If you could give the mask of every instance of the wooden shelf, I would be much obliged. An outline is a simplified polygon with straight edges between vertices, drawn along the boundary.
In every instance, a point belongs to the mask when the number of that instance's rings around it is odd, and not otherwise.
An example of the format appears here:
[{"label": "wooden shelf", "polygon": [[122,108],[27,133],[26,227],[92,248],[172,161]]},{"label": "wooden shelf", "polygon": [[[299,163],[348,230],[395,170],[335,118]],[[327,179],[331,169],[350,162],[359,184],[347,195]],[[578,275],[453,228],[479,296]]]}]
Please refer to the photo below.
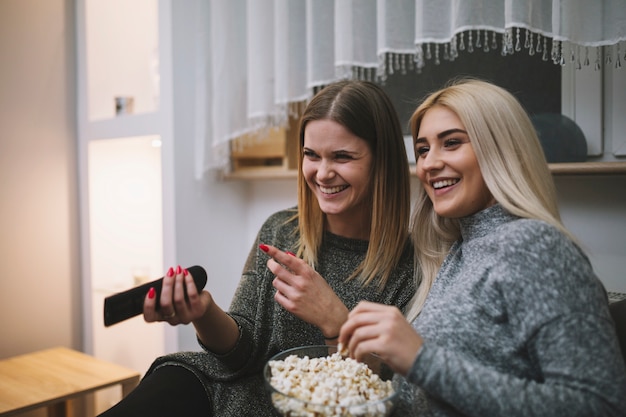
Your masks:
[{"label": "wooden shelf", "polygon": [[252,168],[242,169],[235,172],[226,173],[221,178],[225,180],[243,180],[248,181],[265,180],[288,179],[297,179],[297,170],[277,167],[260,167],[258,168]]},{"label": "wooden shelf", "polygon": [[553,175],[622,175],[626,174],[626,161],[614,161],[610,162],[592,162],[570,163],[556,163],[548,164]]},{"label": "wooden shelf", "polygon": [[[612,162],[592,162],[570,163],[553,163],[549,164],[550,169],[554,176],[569,175],[626,175],[626,161],[616,161]],[[293,179],[297,178],[297,171],[293,169],[283,169],[278,167],[276,168],[255,168],[245,169],[223,175],[223,178],[227,180],[264,180],[287,179]],[[410,165],[411,175],[415,176],[415,165]]]}]

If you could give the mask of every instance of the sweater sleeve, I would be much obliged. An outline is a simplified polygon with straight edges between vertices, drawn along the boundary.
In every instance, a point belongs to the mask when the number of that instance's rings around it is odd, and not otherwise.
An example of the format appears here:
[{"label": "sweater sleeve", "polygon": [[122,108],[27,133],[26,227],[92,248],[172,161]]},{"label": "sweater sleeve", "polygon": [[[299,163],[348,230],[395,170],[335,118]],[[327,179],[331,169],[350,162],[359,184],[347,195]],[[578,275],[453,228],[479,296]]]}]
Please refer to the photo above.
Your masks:
[{"label": "sweater sleeve", "polygon": [[492,284],[495,304],[502,306],[513,338],[518,340],[519,355],[525,356],[533,371],[531,377],[514,372],[504,363],[490,363],[486,361],[476,361],[472,352],[441,347],[426,340],[407,378],[443,404],[443,408],[450,407],[450,415],[483,416],[487,415],[526,416],[626,416],[626,371],[616,338],[604,290],[595,276],[587,260],[575,245],[550,226],[534,222],[506,235],[507,243],[501,242],[499,252],[485,279]]}]

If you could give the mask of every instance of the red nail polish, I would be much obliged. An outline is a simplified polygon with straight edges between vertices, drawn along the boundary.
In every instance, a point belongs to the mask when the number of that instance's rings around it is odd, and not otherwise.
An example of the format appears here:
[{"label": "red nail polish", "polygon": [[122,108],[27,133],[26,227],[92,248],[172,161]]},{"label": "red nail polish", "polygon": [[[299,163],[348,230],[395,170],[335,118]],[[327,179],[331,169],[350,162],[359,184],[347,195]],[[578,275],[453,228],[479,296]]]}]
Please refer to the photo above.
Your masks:
[{"label": "red nail polish", "polygon": [[296,256],[293,252],[289,251],[286,251],[287,254],[295,257]]},{"label": "red nail polish", "polygon": [[189,274],[187,269],[183,269],[183,273],[185,277],[186,276]]},{"label": "red nail polish", "polygon": [[180,274],[182,273],[182,269],[180,265],[178,265],[176,270],[176,274]]},{"label": "red nail polish", "polygon": [[154,288],[155,287],[151,287],[148,292],[148,298],[153,300],[156,294],[156,292]]},{"label": "red nail polish", "polygon": [[263,244],[259,244],[259,248],[263,251],[267,253],[269,251],[269,247],[267,245]]},{"label": "red nail polish", "polygon": [[168,277],[172,277],[174,275],[174,271],[172,267],[171,266],[168,270],[167,275]]}]

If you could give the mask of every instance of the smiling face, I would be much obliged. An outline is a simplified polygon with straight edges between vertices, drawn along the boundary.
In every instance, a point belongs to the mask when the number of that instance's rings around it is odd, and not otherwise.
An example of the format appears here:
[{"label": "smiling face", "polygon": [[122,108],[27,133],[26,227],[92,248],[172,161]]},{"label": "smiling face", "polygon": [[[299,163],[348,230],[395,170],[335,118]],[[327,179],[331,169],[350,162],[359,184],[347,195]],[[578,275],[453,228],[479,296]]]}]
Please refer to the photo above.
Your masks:
[{"label": "smiling face", "polygon": [[330,232],[348,237],[361,238],[368,238],[371,213],[371,180],[370,175],[373,158],[372,152],[366,141],[353,134],[342,125],[332,120],[325,119],[308,122],[304,133],[302,172],[309,187],[317,198],[320,208],[326,215],[327,222],[326,227]]},{"label": "smiling face", "polygon": [[457,115],[447,107],[439,106],[434,106],[425,113],[421,121],[415,144],[417,175],[432,202],[435,212],[442,217],[455,218],[470,216],[494,204],[495,201],[485,183],[469,137],[463,125]]}]

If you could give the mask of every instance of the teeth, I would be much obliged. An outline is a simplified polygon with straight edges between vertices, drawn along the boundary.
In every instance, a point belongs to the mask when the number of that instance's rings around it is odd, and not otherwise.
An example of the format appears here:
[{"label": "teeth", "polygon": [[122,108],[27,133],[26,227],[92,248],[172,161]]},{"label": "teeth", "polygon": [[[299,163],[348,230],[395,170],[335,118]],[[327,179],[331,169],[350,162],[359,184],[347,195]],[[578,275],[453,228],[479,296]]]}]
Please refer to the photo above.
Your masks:
[{"label": "teeth", "polygon": [[433,188],[437,189],[456,184],[458,181],[458,179],[451,179],[449,180],[444,180],[438,181],[433,183]]},{"label": "teeth", "polygon": [[347,186],[345,185],[344,186],[326,187],[320,186],[320,190],[325,194],[332,194],[337,193],[347,188]]}]

